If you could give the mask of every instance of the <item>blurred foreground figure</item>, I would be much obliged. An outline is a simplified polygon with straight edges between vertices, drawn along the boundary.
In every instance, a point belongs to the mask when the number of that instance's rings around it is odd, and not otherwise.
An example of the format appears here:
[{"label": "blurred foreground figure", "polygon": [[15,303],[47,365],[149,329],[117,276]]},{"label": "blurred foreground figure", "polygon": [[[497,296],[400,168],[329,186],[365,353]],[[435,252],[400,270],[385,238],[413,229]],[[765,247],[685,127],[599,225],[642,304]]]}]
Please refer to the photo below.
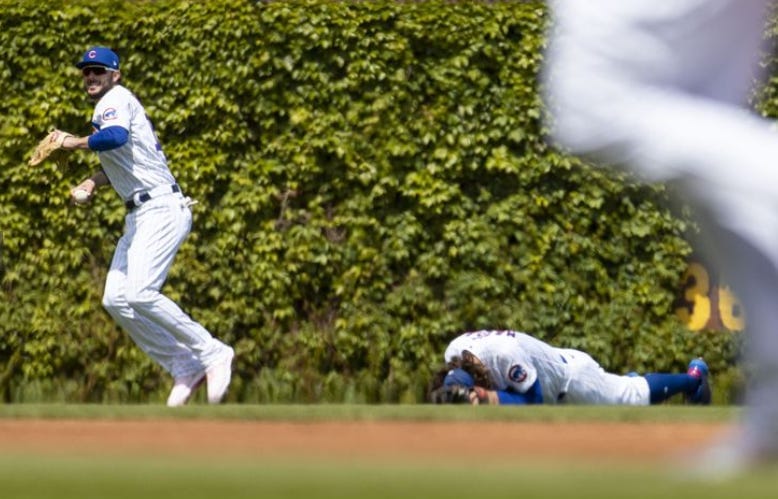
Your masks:
[{"label": "blurred foreground figure", "polygon": [[603,164],[631,169],[646,180],[678,183],[688,203],[698,211],[702,228],[703,248],[727,276],[744,304],[748,325],[745,361],[752,371],[746,396],[747,408],[740,433],[735,439],[710,448],[710,460],[724,472],[767,461],[778,462],[778,136],[769,123],[747,109],[746,100],[755,83],[770,0],[677,0],[661,2],[650,0],[552,0],[552,23],[544,77],[554,139],[570,151]]}]

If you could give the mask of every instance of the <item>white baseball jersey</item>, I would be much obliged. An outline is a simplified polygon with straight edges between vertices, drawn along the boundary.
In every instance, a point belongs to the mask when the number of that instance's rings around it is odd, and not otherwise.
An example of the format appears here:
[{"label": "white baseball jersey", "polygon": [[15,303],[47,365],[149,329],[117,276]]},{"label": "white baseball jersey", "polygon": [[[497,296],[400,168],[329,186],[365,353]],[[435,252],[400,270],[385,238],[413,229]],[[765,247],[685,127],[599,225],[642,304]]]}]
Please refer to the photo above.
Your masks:
[{"label": "white baseball jersey", "polygon": [[153,189],[158,186],[175,184],[175,180],[168,168],[167,162],[152,125],[138,99],[127,89],[120,85],[116,85],[103,96],[96,105],[92,119],[92,125],[97,131],[113,126],[119,126],[129,131],[128,142],[119,148],[99,152],[100,162],[113,187],[124,201],[130,199],[134,193]]},{"label": "white baseball jersey", "polygon": [[611,404],[648,405],[650,401],[649,385],[644,378],[624,376],[607,373],[587,354],[578,350],[557,348],[524,333],[507,330],[485,330],[465,333],[451,341],[444,354],[447,363],[455,357],[461,357],[463,351],[469,351],[486,366],[496,390],[509,390],[524,394],[537,380],[540,385],[544,403]]}]

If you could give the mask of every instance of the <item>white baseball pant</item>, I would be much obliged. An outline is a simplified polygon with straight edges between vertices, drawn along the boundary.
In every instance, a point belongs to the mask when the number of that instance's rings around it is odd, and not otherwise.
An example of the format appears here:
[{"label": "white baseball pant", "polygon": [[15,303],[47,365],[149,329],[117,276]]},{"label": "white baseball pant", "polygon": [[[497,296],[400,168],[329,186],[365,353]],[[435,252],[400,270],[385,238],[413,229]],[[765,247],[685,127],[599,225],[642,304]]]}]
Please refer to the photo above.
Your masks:
[{"label": "white baseball pant", "polygon": [[225,356],[230,349],[182,311],[180,307],[160,292],[178,250],[191,229],[192,217],[187,200],[178,192],[151,199],[126,215],[124,233],[118,242],[107,277],[103,298],[103,306],[140,348],[149,355],[175,378],[186,376],[205,371]]},{"label": "white baseball pant", "polygon": [[614,374],[606,372],[589,354],[577,350],[563,349],[563,355],[570,367],[570,377],[564,389],[564,403],[573,404],[600,405],[650,405],[650,391],[648,383],[645,378],[638,376],[633,377]]}]

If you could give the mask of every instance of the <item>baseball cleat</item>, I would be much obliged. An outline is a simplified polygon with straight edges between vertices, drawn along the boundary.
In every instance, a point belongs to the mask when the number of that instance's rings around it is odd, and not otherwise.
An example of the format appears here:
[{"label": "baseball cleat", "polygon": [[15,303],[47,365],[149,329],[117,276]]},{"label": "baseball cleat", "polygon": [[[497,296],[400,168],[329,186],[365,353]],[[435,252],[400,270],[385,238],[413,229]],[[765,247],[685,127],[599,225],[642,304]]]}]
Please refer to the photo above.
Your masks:
[{"label": "baseball cleat", "polygon": [[691,404],[702,405],[710,405],[712,396],[709,380],[709,369],[703,358],[694,358],[689,364],[687,370],[687,374],[693,377],[700,379],[700,385],[694,392],[687,395],[687,402]]},{"label": "baseball cleat", "polygon": [[234,355],[234,350],[228,347],[228,354],[222,359],[208,369],[206,373],[207,383],[207,395],[209,404],[217,404],[221,402],[225,395],[229,386],[231,378],[231,365]]},{"label": "baseball cleat", "polygon": [[205,372],[200,372],[190,375],[176,378],[172,389],[167,400],[167,407],[176,407],[185,405],[188,400],[195,389],[202,383],[206,376]]}]

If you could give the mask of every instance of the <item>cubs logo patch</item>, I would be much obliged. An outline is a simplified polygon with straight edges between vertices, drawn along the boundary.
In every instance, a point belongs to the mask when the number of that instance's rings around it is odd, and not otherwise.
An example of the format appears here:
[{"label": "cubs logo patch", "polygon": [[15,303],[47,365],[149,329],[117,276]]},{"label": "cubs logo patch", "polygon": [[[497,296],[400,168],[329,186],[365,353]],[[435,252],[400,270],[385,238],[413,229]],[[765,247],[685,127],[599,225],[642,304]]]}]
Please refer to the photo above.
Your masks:
[{"label": "cubs logo patch", "polygon": [[108,108],[103,112],[102,117],[103,120],[106,121],[112,120],[117,118],[117,112],[115,108]]},{"label": "cubs logo patch", "polygon": [[95,50],[91,50],[90,52],[89,50],[88,56],[90,59],[94,59],[97,55],[96,51]]},{"label": "cubs logo patch", "polygon": [[512,382],[520,383],[526,380],[528,374],[526,370],[520,365],[516,364],[511,367],[508,372],[508,377]]}]

